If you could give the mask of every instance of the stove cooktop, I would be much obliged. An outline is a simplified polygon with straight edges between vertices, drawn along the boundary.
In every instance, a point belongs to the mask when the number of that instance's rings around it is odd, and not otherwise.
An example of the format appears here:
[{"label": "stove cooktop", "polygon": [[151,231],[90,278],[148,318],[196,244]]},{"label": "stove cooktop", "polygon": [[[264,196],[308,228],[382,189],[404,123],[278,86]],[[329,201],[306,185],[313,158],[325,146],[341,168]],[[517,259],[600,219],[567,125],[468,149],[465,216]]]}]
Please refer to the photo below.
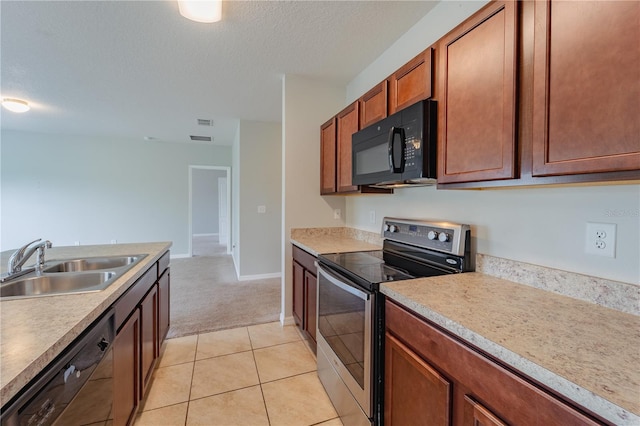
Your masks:
[{"label": "stove cooktop", "polygon": [[342,273],[359,282],[360,285],[372,286],[376,287],[381,283],[416,278],[405,271],[404,271],[386,264],[383,258],[383,251],[354,252],[321,255],[321,262],[328,263]]}]

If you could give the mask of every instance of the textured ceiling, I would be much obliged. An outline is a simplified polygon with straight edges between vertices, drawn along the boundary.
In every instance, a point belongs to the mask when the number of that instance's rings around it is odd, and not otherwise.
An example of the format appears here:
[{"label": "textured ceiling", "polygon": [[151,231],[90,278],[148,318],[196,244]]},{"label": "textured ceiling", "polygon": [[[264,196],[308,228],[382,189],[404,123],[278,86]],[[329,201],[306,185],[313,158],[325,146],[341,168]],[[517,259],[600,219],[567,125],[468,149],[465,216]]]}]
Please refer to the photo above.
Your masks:
[{"label": "textured ceiling", "polygon": [[[212,24],[193,23],[180,16],[175,1],[2,1],[0,5],[1,32],[0,79],[2,97],[15,97],[30,100],[33,110],[20,115],[2,111],[1,128],[59,133],[117,136],[139,138],[150,136],[166,141],[187,142],[190,134],[215,136],[215,143],[230,144],[239,119],[281,122],[281,77],[285,74],[295,74],[345,85],[385,50],[434,6],[434,1],[224,1],[222,22]],[[214,119],[214,127],[196,126],[196,118]]]}]

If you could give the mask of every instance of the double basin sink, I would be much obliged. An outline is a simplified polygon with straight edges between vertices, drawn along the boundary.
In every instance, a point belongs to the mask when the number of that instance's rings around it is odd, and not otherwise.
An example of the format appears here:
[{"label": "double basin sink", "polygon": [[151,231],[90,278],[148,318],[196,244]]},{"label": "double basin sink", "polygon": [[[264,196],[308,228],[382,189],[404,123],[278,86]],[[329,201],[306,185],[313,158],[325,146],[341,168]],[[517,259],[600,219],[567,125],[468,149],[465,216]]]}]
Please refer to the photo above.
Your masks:
[{"label": "double basin sink", "polygon": [[41,272],[33,272],[0,285],[0,298],[20,298],[46,296],[100,291],[105,289],[141,260],[147,256],[145,253],[140,255],[131,255],[92,257],[47,262]]}]

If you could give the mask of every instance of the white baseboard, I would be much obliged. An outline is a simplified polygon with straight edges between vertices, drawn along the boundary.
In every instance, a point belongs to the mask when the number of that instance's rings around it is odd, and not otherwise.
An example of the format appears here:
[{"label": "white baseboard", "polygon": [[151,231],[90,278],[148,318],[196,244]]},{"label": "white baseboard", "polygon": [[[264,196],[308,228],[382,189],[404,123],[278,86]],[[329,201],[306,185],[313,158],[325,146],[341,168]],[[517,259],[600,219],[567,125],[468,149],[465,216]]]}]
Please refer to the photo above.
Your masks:
[{"label": "white baseboard", "polygon": [[293,316],[285,317],[283,312],[281,312],[280,317],[280,322],[282,326],[291,325],[295,325],[295,322]]},{"label": "white baseboard", "polygon": [[250,275],[238,276],[238,280],[240,281],[257,280],[262,279],[277,278],[281,278],[282,274],[280,273],[272,273],[268,274],[262,274]]},{"label": "white baseboard", "polygon": [[183,254],[175,254],[171,253],[170,255],[170,259],[188,258],[192,257],[187,253]]},{"label": "white baseboard", "polygon": [[192,234],[193,237],[202,237],[213,236],[217,236],[220,234],[216,233],[204,233],[200,234]]}]

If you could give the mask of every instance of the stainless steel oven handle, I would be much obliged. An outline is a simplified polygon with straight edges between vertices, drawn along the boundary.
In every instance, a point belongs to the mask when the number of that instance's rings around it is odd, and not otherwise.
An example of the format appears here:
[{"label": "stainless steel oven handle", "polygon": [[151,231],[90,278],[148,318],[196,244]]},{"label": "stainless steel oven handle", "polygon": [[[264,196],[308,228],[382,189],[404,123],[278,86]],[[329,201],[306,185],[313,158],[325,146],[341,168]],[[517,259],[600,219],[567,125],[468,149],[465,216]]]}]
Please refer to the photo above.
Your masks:
[{"label": "stainless steel oven handle", "polygon": [[344,282],[344,281],[348,281],[347,279],[338,277],[334,274],[321,266],[316,262],[315,263],[319,274],[323,275],[327,279],[333,284],[345,291],[363,300],[368,301],[370,298],[370,294],[360,290]]}]

